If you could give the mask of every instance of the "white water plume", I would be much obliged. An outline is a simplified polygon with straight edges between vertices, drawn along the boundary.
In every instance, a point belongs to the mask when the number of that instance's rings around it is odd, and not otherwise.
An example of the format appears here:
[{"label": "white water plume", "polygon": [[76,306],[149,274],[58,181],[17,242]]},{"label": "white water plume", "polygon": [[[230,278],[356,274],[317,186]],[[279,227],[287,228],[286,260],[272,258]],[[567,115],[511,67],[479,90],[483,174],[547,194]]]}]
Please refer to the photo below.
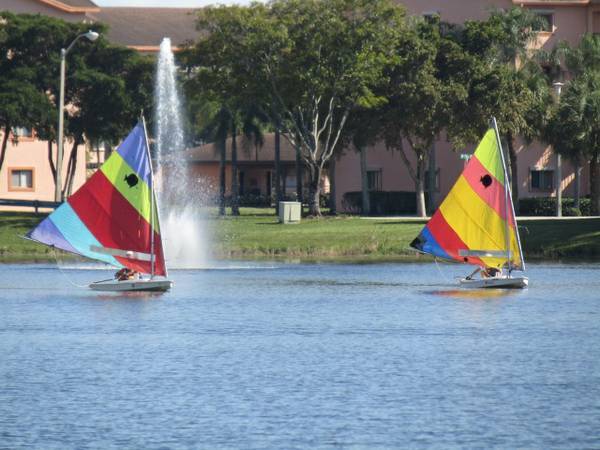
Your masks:
[{"label": "white water plume", "polygon": [[202,218],[202,204],[205,197],[201,181],[190,176],[185,155],[185,142],[182,124],[181,103],[177,85],[177,71],[169,37],[161,42],[157,67],[155,91],[156,103],[155,117],[156,155],[158,170],[158,200],[161,216],[161,231],[167,265],[171,268],[198,268],[207,266],[206,227]]}]

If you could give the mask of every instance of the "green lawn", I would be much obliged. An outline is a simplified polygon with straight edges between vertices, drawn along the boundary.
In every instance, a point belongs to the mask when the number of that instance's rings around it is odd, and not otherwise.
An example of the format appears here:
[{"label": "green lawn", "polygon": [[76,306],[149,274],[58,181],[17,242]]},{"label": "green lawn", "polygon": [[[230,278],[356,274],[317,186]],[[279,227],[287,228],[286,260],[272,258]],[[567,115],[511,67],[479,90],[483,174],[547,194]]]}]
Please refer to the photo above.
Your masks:
[{"label": "green lawn", "polygon": [[265,209],[261,213],[245,210],[240,218],[229,217],[212,221],[215,243],[213,248],[216,255],[224,257],[271,257],[276,256],[327,259],[343,259],[347,257],[374,258],[414,257],[415,253],[408,248],[408,244],[419,232],[425,222],[391,221],[366,220],[356,217],[345,216],[304,219],[298,224],[280,225],[273,213],[267,214]]},{"label": "green lawn", "polygon": [[[211,250],[217,258],[290,258],[312,260],[374,260],[413,259],[416,255],[407,245],[417,235],[425,222],[412,219],[363,219],[351,216],[327,217],[319,219],[303,219],[300,224],[281,225],[277,221],[273,209],[242,208],[242,216],[235,218],[228,216],[219,219],[212,210],[208,224],[212,241]],[[571,258],[600,259],[600,218],[568,220],[555,220],[542,218],[520,222],[523,245],[526,258],[542,258],[546,259]],[[29,260],[53,260],[53,251],[44,246],[19,238],[45,216],[25,213],[0,213],[0,261]]]},{"label": "green lawn", "polygon": [[22,213],[0,212],[0,261],[25,260],[37,260],[35,259],[47,260],[53,258],[53,250],[47,247],[22,238],[21,237],[44,218],[45,214],[36,215],[32,213]]}]

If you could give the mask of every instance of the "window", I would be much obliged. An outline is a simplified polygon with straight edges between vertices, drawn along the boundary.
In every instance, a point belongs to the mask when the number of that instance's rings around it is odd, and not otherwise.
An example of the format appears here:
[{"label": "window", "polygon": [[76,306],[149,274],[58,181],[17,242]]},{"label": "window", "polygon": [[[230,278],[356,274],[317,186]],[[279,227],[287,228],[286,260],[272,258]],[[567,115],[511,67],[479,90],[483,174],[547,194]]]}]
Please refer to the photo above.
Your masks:
[{"label": "window", "polygon": [[423,18],[428,22],[432,23],[433,22],[439,21],[440,16],[440,12],[438,11],[426,11],[422,13]]},{"label": "window", "polygon": [[539,10],[534,12],[539,18],[541,23],[534,25],[534,31],[553,32],[554,30],[554,13],[551,11],[543,11]]},{"label": "window", "polygon": [[554,188],[554,170],[531,170],[531,177],[530,175],[531,183],[531,190],[546,191],[552,191]]},{"label": "window", "polygon": [[13,126],[12,131],[14,137],[21,137],[32,138],[33,136],[32,130],[30,128],[22,127],[14,127]]},{"label": "window", "polygon": [[9,174],[9,187],[8,185],[10,191],[32,191],[34,188],[34,183],[33,168],[9,168],[8,172]]},{"label": "window", "polygon": [[600,12],[594,12],[592,18],[592,28],[593,34],[600,34]]},{"label": "window", "polygon": [[[439,192],[440,190],[440,169],[436,169],[435,180],[435,192]],[[425,192],[430,191],[430,185],[429,172],[427,169],[425,172]]]},{"label": "window", "polygon": [[378,170],[373,170],[367,171],[367,185],[369,191],[382,191],[382,170],[380,169]]}]

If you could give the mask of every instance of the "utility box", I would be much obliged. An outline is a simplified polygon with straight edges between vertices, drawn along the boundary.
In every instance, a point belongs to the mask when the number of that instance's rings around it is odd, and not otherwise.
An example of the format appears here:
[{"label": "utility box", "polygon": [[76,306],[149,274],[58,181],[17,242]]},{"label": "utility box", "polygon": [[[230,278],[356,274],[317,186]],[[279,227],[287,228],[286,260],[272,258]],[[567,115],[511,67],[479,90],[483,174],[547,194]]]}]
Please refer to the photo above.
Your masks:
[{"label": "utility box", "polygon": [[279,203],[279,222],[284,224],[293,223],[299,223],[301,219],[301,203],[292,201],[284,201]]}]

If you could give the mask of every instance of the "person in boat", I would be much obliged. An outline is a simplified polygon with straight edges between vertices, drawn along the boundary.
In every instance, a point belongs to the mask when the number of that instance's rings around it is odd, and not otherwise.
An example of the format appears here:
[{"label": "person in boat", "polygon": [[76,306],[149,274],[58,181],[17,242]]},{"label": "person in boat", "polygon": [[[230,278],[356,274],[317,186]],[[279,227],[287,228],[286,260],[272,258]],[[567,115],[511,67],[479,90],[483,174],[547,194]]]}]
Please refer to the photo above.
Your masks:
[{"label": "person in boat", "polygon": [[128,268],[122,268],[115,274],[115,278],[119,281],[132,280],[139,279],[139,273],[135,271]]},{"label": "person in boat", "polygon": [[492,278],[496,277],[500,274],[500,270],[496,268],[492,267],[487,267],[481,271],[481,274],[482,278]]},{"label": "person in boat", "polygon": [[496,268],[492,267],[488,267],[484,268],[478,267],[476,270],[466,277],[467,280],[472,280],[474,276],[478,273],[480,273],[481,277],[484,278],[492,278],[496,277],[500,274],[500,270]]}]

